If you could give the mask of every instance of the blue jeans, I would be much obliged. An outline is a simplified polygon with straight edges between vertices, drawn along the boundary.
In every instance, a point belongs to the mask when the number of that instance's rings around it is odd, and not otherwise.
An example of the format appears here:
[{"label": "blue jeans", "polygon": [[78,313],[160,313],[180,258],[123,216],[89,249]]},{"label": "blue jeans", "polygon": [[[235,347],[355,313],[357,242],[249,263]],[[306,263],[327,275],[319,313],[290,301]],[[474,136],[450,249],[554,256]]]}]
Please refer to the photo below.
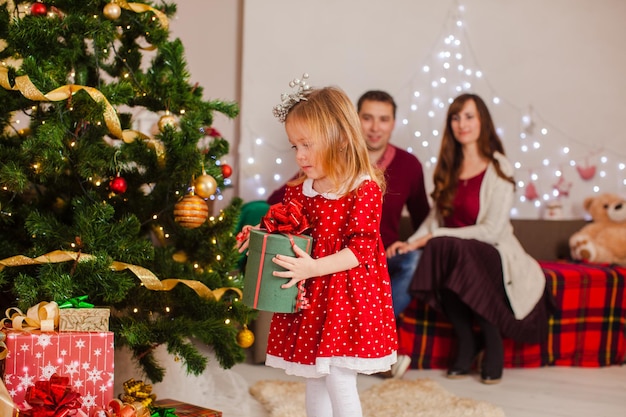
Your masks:
[{"label": "blue jeans", "polygon": [[387,258],[388,270],[391,280],[393,306],[395,317],[398,318],[399,316],[410,303],[412,297],[409,293],[409,288],[420,257],[422,253],[422,249],[413,251]]}]

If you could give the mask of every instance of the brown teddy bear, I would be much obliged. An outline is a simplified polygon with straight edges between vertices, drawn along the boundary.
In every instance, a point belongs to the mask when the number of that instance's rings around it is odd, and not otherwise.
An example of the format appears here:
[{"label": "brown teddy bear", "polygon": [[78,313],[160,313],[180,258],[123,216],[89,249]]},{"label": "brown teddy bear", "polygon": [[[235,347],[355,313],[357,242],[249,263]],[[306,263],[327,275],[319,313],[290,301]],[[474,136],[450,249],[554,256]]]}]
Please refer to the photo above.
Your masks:
[{"label": "brown teddy bear", "polygon": [[569,244],[572,259],[598,263],[609,263],[626,265],[626,200],[616,194],[606,193],[593,197],[589,197],[584,200],[584,209],[592,216],[592,222],[584,226],[570,237]]}]

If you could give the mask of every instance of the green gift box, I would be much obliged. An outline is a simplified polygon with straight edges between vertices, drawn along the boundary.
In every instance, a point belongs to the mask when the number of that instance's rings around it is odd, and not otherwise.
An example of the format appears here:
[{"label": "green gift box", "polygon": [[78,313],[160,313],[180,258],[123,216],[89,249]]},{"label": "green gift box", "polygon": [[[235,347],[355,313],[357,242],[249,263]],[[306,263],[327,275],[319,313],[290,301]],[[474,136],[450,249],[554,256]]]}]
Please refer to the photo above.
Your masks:
[{"label": "green gift box", "polygon": [[296,256],[292,248],[292,243],[310,254],[312,246],[312,240],[311,236],[273,233],[257,229],[251,229],[250,234],[248,257],[244,276],[243,299],[244,304],[255,309],[273,312],[291,313],[299,311],[300,307],[297,302],[299,289],[297,284],[287,289],[281,288],[288,280],[284,278],[272,276],[274,271],[284,271],[285,269],[272,262],[272,258],[277,254]]}]

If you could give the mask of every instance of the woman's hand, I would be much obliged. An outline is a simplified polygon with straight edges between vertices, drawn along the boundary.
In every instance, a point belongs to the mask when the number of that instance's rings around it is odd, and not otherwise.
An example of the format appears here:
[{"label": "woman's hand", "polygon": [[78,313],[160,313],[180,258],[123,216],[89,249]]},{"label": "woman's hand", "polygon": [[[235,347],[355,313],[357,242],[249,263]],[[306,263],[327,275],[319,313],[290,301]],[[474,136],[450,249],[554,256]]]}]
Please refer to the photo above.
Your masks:
[{"label": "woman's hand", "polygon": [[283,288],[289,288],[301,281],[314,276],[318,276],[316,265],[316,260],[312,258],[309,254],[294,244],[292,247],[296,255],[296,257],[278,254],[271,260],[276,264],[287,270],[288,271],[274,271],[273,276],[285,278],[289,279],[289,281],[281,286]]}]

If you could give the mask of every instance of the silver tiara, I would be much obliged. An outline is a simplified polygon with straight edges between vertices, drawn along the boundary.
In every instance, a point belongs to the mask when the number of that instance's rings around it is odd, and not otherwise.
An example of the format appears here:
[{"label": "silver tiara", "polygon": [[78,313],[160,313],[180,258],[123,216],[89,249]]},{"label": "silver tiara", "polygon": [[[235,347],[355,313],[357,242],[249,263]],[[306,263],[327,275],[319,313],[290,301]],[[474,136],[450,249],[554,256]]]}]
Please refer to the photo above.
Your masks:
[{"label": "silver tiara", "polygon": [[282,102],[273,108],[273,115],[278,118],[280,122],[284,122],[290,109],[297,103],[303,100],[307,100],[304,93],[312,88],[307,84],[306,80],[310,76],[306,73],[304,73],[301,79],[295,79],[290,82],[289,85],[292,89],[297,87],[297,89],[290,93],[282,93],[281,98]]}]

